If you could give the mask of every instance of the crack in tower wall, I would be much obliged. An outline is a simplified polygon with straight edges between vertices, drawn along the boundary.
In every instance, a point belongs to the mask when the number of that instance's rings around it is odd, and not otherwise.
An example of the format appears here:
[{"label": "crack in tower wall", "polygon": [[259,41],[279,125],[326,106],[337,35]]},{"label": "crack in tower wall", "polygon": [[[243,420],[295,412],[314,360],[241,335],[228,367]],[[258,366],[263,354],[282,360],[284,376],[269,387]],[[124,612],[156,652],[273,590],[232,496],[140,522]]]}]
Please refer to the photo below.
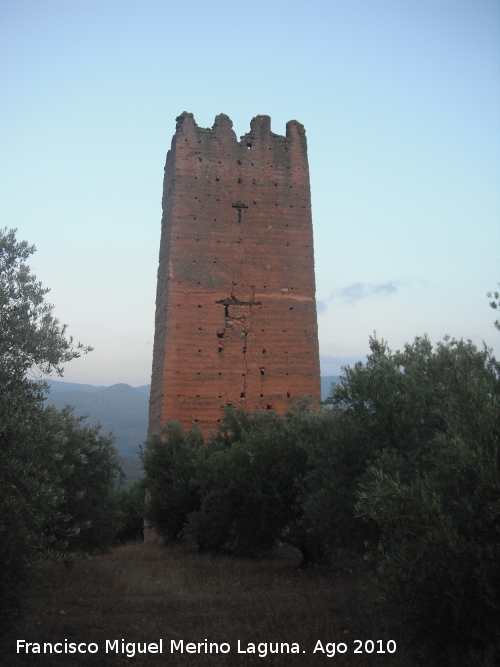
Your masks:
[{"label": "crack in tower wall", "polygon": [[[305,131],[299,122],[289,121],[285,137],[271,132],[269,116],[258,116],[252,120],[250,132],[237,140],[228,116],[218,115],[211,130],[198,127],[192,115],[184,112],[179,118],[165,166],[162,227],[158,276],[150,412],[150,433],[157,431],[167,419],[179,419],[186,428],[197,422],[206,433],[215,428],[226,404],[242,405],[246,410],[274,408],[281,413],[301,396],[310,396],[315,404],[320,402],[320,384],[310,192]],[[265,359],[265,374],[260,373]]]}]

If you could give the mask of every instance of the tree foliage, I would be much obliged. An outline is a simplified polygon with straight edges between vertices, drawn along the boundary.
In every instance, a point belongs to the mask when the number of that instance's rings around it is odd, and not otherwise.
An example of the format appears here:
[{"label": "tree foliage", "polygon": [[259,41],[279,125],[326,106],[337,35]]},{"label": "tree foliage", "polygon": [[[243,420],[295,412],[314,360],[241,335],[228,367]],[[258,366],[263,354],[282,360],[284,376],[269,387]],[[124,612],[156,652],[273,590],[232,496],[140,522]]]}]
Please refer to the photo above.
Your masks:
[{"label": "tree foliage", "polygon": [[284,533],[295,517],[298,492],[298,482],[304,471],[307,456],[289,427],[289,422],[273,412],[262,411],[251,414],[230,408],[226,410],[220,429],[208,441],[205,456],[200,459],[197,480],[200,497],[200,509],[190,515],[190,530],[202,548],[222,549],[249,556],[254,556],[269,550]]},{"label": "tree foliage", "polygon": [[[487,292],[487,297],[492,300],[490,302],[490,307],[496,310],[500,309],[500,292],[497,291]],[[500,331],[500,320],[496,320],[494,323],[495,328]]]},{"label": "tree foliage", "polygon": [[146,486],[145,488],[144,478],[140,478],[127,488],[119,488],[117,494],[117,498],[121,519],[121,524],[115,536],[117,541],[123,544],[130,541],[143,540],[144,528],[145,498]]},{"label": "tree foliage", "polygon": [[63,364],[91,350],[66,336],[66,328],[53,316],[53,306],[45,302],[47,291],[31,272],[25,261],[35,250],[25,242],[17,242],[14,230],[0,230],[0,595],[3,601],[0,618],[4,625],[21,607],[23,586],[29,581],[40,561],[47,557],[67,559],[71,550],[91,551],[107,548],[117,527],[118,515],[113,496],[114,480],[117,468],[116,452],[112,446],[113,438],[99,435],[99,429],[87,427],[67,409],[62,411],[43,407],[47,384],[35,380],[42,373],[63,374]]},{"label": "tree foliage", "polygon": [[183,434],[179,423],[170,421],[163,428],[161,432],[149,438],[141,452],[141,458],[145,474],[145,482],[148,500],[145,507],[145,519],[157,534],[171,541],[178,539],[183,534],[188,515],[199,507],[199,496],[196,486],[196,479],[198,460],[202,453],[203,437],[200,430],[195,427],[187,434]]},{"label": "tree foliage", "polygon": [[19,380],[25,379],[28,372],[36,370],[43,374],[55,373],[60,376],[63,372],[63,364],[93,349],[80,343],[73,345],[73,337],[66,338],[67,325],[62,325],[53,315],[54,306],[46,301],[45,297],[49,290],[42,285],[32,273],[26,261],[36,250],[25,241],[18,242],[16,238],[16,230],[2,229],[0,233],[0,368],[4,382],[7,378]]},{"label": "tree foliage", "polygon": [[[420,649],[448,661],[453,651],[457,664],[470,665],[475,658],[483,665],[497,650],[500,634],[500,402],[499,365],[487,349],[479,350],[470,342],[445,341],[418,363],[421,392],[433,414],[435,433],[431,433],[424,447],[416,446],[408,450],[395,447],[381,454],[360,481],[356,515],[376,524],[380,532],[371,545],[371,557],[378,569],[378,579],[383,597],[408,624]],[[425,419],[424,411],[418,417]]]}]

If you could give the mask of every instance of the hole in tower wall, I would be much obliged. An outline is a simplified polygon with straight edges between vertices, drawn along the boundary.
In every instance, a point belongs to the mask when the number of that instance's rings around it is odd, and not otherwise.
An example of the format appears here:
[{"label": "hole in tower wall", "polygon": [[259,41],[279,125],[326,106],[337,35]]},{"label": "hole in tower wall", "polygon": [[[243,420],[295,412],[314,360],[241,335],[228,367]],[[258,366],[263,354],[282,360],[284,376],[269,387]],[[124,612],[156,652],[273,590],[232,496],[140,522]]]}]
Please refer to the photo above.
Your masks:
[{"label": "hole in tower wall", "polygon": [[251,149],[252,147],[252,143],[247,143],[247,149]]},{"label": "hole in tower wall", "polygon": [[264,376],[265,372],[265,368],[260,368],[260,372],[261,376]]}]

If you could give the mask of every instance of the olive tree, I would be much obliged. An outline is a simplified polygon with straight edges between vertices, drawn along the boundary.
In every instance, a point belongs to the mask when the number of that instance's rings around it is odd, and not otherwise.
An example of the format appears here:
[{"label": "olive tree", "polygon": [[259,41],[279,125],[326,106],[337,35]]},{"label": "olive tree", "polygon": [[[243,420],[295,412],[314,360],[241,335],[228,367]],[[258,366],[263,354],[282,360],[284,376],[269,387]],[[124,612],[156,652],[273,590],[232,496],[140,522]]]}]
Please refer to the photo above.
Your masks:
[{"label": "olive tree", "polygon": [[3,602],[0,612],[1,621],[10,620],[20,607],[23,587],[30,579],[38,563],[48,556],[67,559],[70,549],[94,550],[107,544],[113,532],[116,515],[111,497],[117,465],[116,452],[112,446],[112,438],[100,436],[98,429],[88,428],[68,410],[58,412],[52,407],[46,408],[43,402],[48,385],[38,380],[42,374],[63,374],[63,364],[92,350],[66,335],[66,327],[55,318],[52,305],[45,298],[48,292],[32,273],[26,262],[35,249],[24,241],[17,241],[15,230],[0,230],[0,596]]}]

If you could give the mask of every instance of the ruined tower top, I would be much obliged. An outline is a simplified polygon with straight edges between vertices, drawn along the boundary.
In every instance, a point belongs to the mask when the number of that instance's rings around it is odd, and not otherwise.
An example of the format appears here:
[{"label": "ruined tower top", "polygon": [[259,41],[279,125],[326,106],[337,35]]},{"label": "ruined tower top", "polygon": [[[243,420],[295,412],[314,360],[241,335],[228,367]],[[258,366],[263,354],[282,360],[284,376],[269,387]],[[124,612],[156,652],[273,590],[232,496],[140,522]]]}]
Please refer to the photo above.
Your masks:
[{"label": "ruined tower top", "polygon": [[186,427],[197,421],[206,433],[217,425],[225,405],[230,404],[247,409],[275,409],[282,412],[304,394],[319,403],[320,388],[310,193],[305,128],[295,120],[287,123],[285,137],[271,132],[270,116],[260,115],[251,120],[250,131],[238,141],[229,117],[220,113],[211,128],[199,128],[190,112],[179,115],[165,167],[163,210],[150,410],[150,431],[155,431],[168,419],[180,419]]},{"label": "ruined tower top", "polygon": [[238,143],[231,119],[226,114],[220,114],[216,117],[212,128],[200,128],[195,121],[192,113],[184,112],[176,119],[176,133],[173,138],[172,143],[173,145],[179,133],[187,135],[192,132],[194,136],[197,132],[200,137],[213,136],[220,140],[226,138],[233,140],[241,146],[249,148],[253,147],[253,141],[261,142],[261,149],[264,144],[270,144],[271,138],[288,146],[287,140],[297,137],[303,137],[303,148],[306,149],[304,125],[294,120],[289,121],[286,125],[286,137],[271,132],[271,118],[266,115],[259,115],[253,118],[250,124],[250,132],[242,136]]}]

